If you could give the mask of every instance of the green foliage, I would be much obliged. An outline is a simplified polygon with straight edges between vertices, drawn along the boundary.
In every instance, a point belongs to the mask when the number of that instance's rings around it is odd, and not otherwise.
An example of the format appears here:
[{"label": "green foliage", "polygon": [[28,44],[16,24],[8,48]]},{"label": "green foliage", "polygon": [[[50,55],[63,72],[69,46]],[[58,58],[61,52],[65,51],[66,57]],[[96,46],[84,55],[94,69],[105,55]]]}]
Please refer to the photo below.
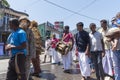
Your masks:
[{"label": "green foliage", "polygon": [[1,4],[6,7],[10,7],[9,2],[8,4],[7,0],[0,0]]}]

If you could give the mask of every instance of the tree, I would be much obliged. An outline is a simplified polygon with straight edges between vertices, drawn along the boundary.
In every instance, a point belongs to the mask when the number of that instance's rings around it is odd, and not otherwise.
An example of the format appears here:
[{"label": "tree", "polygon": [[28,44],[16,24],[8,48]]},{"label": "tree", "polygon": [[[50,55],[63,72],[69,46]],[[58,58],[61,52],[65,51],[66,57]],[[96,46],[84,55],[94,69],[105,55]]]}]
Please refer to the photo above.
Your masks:
[{"label": "tree", "polygon": [[8,4],[7,0],[0,0],[0,4],[6,7],[10,7],[9,2]]}]

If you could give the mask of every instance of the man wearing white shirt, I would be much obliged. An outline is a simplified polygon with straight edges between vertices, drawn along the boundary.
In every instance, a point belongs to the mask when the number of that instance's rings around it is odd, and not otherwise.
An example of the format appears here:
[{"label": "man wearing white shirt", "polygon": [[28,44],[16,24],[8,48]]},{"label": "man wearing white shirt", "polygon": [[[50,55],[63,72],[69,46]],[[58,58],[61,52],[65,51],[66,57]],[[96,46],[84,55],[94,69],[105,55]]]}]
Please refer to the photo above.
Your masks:
[{"label": "man wearing white shirt", "polygon": [[103,41],[102,34],[96,31],[96,24],[92,23],[91,23],[89,27],[90,27],[91,31],[90,34],[89,32],[91,46],[90,47],[91,49],[90,50],[91,54],[91,58],[95,67],[96,74],[97,80],[104,80],[104,72],[102,64],[102,55],[103,57],[105,53],[104,50],[104,46]]},{"label": "man wearing white shirt", "polygon": [[45,54],[43,63],[47,62],[46,61],[47,54],[50,58],[50,63],[52,58],[51,53],[51,47],[50,46],[51,42],[50,37],[47,36],[46,38],[45,45]]}]

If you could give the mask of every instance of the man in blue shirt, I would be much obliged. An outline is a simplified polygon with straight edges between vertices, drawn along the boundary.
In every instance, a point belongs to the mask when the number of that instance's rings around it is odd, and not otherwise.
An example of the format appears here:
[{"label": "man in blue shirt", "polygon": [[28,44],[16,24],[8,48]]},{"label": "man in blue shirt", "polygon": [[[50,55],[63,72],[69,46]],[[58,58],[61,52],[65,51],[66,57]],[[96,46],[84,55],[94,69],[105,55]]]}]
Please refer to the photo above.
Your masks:
[{"label": "man in blue shirt", "polygon": [[25,66],[26,54],[27,53],[26,49],[26,45],[27,39],[26,32],[23,30],[19,28],[19,21],[16,19],[11,19],[9,22],[10,28],[12,31],[12,32],[9,36],[7,42],[6,50],[11,52],[11,57],[9,63],[7,74],[6,80],[18,80],[16,79],[21,80],[26,80],[25,70]]}]

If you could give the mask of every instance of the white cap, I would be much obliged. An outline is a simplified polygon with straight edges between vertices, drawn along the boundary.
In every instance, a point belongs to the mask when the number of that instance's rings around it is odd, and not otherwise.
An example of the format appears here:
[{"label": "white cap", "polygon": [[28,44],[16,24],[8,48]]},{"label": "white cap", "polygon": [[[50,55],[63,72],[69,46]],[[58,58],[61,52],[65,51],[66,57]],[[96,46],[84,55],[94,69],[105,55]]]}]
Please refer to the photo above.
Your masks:
[{"label": "white cap", "polygon": [[21,16],[19,19],[19,21],[24,20],[26,20],[30,22],[30,21],[27,16]]}]

